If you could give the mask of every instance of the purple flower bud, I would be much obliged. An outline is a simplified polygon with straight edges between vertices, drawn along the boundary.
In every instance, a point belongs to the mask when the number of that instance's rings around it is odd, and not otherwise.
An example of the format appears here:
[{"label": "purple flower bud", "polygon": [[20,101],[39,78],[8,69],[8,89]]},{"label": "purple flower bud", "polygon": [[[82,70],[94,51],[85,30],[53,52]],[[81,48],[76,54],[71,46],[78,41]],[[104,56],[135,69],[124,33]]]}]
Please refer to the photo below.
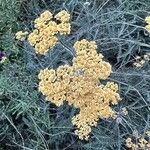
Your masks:
[{"label": "purple flower bud", "polygon": [[3,51],[0,51],[0,58],[1,60],[3,56],[4,58],[5,54]]}]

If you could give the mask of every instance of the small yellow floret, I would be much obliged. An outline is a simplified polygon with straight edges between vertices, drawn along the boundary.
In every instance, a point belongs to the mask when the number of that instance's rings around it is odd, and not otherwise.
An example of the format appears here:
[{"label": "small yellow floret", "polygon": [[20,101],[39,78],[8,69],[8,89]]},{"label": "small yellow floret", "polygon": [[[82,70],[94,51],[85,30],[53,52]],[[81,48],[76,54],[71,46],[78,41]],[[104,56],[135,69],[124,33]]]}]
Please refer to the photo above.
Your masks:
[{"label": "small yellow floret", "polygon": [[56,14],[54,18],[55,18],[63,23],[69,22],[70,18],[70,15],[67,11],[63,10],[62,11],[57,14]]},{"label": "small yellow floret", "polygon": [[147,25],[145,27],[148,32],[150,32],[150,16],[149,16],[145,18],[145,22],[149,25]]},{"label": "small yellow floret", "polygon": [[53,14],[49,11],[47,10],[43,12],[40,16],[40,18],[41,18],[46,21],[49,20],[51,20],[53,18]]},{"label": "small yellow floret", "polygon": [[141,148],[144,148],[148,142],[143,138],[141,138],[140,140],[139,138],[139,143],[138,143]]},{"label": "small yellow floret", "polygon": [[150,16],[147,16],[145,19],[145,20],[148,24],[150,21]]},{"label": "small yellow floret", "polygon": [[[146,146],[147,148],[150,148],[150,144],[149,142]],[[150,149],[148,149],[148,150],[149,150]]]},{"label": "small yellow floret", "polygon": [[132,150],[138,150],[139,146],[135,144],[132,144]]},{"label": "small yellow floret", "polygon": [[144,59],[145,61],[149,61],[150,59],[150,55],[144,55]]},{"label": "small yellow floret", "polygon": [[146,133],[150,138],[150,130],[147,130]]},{"label": "small yellow floret", "polygon": [[57,25],[58,33],[59,31],[61,35],[66,34],[70,34],[70,30],[71,28],[70,23],[62,23]]},{"label": "small yellow floret", "polygon": [[132,139],[131,138],[127,138],[126,141],[126,146],[129,148],[131,148],[133,144],[132,141]]},{"label": "small yellow floret", "polygon": [[14,35],[16,35],[16,39],[22,41],[24,41],[25,40],[27,35],[28,35],[28,32],[26,31],[27,32],[19,31]]}]

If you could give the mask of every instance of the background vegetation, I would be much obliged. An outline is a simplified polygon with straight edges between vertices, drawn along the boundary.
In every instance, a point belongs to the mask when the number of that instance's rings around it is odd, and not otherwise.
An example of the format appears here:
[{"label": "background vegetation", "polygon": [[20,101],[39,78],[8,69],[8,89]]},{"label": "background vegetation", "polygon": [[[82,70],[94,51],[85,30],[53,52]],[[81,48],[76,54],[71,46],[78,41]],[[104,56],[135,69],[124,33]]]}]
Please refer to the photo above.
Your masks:
[{"label": "background vegetation", "polygon": [[[141,136],[145,135],[146,130],[150,128],[150,64],[146,63],[141,68],[137,68],[132,65],[136,56],[141,56],[150,52],[150,36],[144,27],[146,25],[144,19],[149,14],[150,8],[150,0],[89,0],[87,4],[85,0],[0,0],[0,51],[4,51],[8,59],[6,63],[0,65],[0,150],[47,150],[121,150],[125,150],[129,149],[125,145],[125,138],[132,137],[136,130]],[[106,120],[100,119],[97,127],[92,130],[91,138],[87,141],[81,141],[74,134],[74,128],[71,123],[71,117],[79,111],[70,107],[66,104],[58,108],[54,104],[45,101],[44,97],[37,91],[38,83],[37,75],[40,69],[47,67],[52,68],[56,68],[63,64],[70,64],[74,55],[74,50],[72,46],[76,41],[84,38],[97,41],[98,47],[98,52],[102,53],[107,61],[111,63],[113,67],[113,72],[108,80],[114,81],[119,84],[119,90],[122,100],[118,105],[113,108],[117,111],[121,112],[122,107],[126,107],[129,115],[125,116],[120,113],[117,118]],[[16,41],[14,36],[17,31],[25,29],[29,31],[33,29],[33,20],[43,11],[48,9],[54,13],[64,9],[71,13],[72,33],[68,36],[59,37],[59,43],[45,56],[36,55],[33,48],[26,42],[23,43]]]}]

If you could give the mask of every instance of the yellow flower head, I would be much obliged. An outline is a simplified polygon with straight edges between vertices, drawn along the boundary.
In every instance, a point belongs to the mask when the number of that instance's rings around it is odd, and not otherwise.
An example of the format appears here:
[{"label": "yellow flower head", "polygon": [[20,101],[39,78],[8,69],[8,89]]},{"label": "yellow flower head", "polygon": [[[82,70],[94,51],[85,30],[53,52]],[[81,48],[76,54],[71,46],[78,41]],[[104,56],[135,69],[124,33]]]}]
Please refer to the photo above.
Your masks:
[{"label": "yellow flower head", "polygon": [[148,32],[150,32],[150,16],[148,16],[145,18],[145,22],[149,25],[145,25],[147,26],[145,27]]},{"label": "yellow flower head", "polygon": [[126,146],[129,148],[131,148],[133,144],[133,143],[131,138],[127,138],[126,141]]},{"label": "yellow flower head", "polygon": [[147,130],[146,133],[150,138],[150,130]]},{"label": "yellow flower head", "polygon": [[144,148],[148,142],[143,138],[141,138],[140,140],[139,138],[139,143],[138,143],[141,148]]},{"label": "yellow flower head", "polygon": [[71,28],[70,23],[61,23],[57,25],[57,29],[58,31],[61,35],[66,34],[70,34],[70,32]]},{"label": "yellow flower head", "polygon": [[110,106],[109,106],[111,102],[113,105],[117,104],[120,99],[118,92],[117,94],[118,85],[112,82],[109,82],[105,85],[99,82],[99,79],[106,79],[110,75],[111,71],[111,65],[103,60],[102,61],[103,56],[100,54],[98,55],[96,51],[97,46],[94,41],[90,41],[85,40],[77,41],[74,45],[74,49],[75,47],[77,53],[75,58],[73,60],[73,65],[69,66],[67,65],[61,66],[55,70],[51,69],[45,69],[40,71],[39,76],[40,81],[39,86],[39,90],[42,94],[46,96],[46,99],[54,103],[58,106],[62,105],[64,101],[68,101],[68,104],[80,109],[80,113],[72,118],[72,122],[77,128],[75,132],[79,137],[81,139],[88,139],[92,129],[91,127],[97,125],[98,118],[108,118],[113,116],[114,112]]},{"label": "yellow flower head", "polygon": [[150,148],[150,143],[149,143],[145,146],[148,148]]},{"label": "yellow flower head", "polygon": [[147,16],[145,19],[146,23],[150,23],[150,16]]},{"label": "yellow flower head", "polygon": [[135,144],[132,144],[132,150],[138,150],[139,146]]},{"label": "yellow flower head", "polygon": [[[34,20],[34,27],[33,31],[28,35],[28,34],[28,32],[24,32],[20,31],[16,33],[16,39],[23,41],[26,39],[27,34],[28,36],[28,38],[27,39],[31,46],[34,46],[36,53],[41,54],[45,54],[51,48],[52,48],[56,45],[57,41],[57,34],[60,33],[61,35],[70,34],[71,26],[69,22],[70,18],[70,14],[64,10],[60,12],[54,17],[53,18],[53,14],[50,11],[46,10],[40,16]],[[61,23],[57,23],[57,20],[61,21],[59,22]]]},{"label": "yellow flower head", "polygon": [[149,61],[150,59],[150,55],[147,55],[147,54],[143,56],[145,61]]},{"label": "yellow flower head", "polygon": [[46,21],[51,20],[53,18],[53,14],[49,11],[47,10],[43,12],[40,16],[40,18]]},{"label": "yellow flower head", "polygon": [[47,10],[48,11],[43,12],[37,19],[36,18],[34,22],[35,24],[35,29],[29,34],[28,39],[29,43],[33,46],[35,47],[36,53],[43,54],[44,54],[49,51],[48,50],[56,45],[57,41],[57,36],[56,38],[57,33],[64,34],[70,34],[70,31],[71,27],[69,22],[70,16],[66,11],[62,11],[55,16],[56,19],[61,18],[60,21],[62,21],[62,22],[58,24],[55,20],[54,22],[53,14]]}]

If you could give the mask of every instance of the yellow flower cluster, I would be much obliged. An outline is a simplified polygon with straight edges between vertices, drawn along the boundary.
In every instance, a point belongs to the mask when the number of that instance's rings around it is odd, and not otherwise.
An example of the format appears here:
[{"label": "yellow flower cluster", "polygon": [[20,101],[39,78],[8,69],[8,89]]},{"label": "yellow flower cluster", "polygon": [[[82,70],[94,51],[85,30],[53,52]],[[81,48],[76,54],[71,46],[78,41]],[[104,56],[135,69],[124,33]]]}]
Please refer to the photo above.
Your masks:
[{"label": "yellow flower cluster", "polygon": [[149,136],[150,138],[150,130],[147,130],[146,132],[147,136]]},{"label": "yellow flower cluster", "polygon": [[23,32],[24,31],[18,31],[15,35],[17,40],[24,41],[25,40],[27,35],[28,35],[28,32],[27,31]]},{"label": "yellow flower cluster", "polygon": [[[137,144],[133,143],[131,138],[127,138],[126,141],[126,146],[129,148],[136,149],[134,148],[138,149],[141,148],[139,149],[143,149],[148,148],[149,150],[150,146],[150,142],[148,142],[145,138],[138,136],[136,137],[136,141],[138,141]],[[149,139],[150,132],[149,129],[146,133]]]},{"label": "yellow flower cluster", "polygon": [[63,104],[63,101],[68,101],[68,104],[80,109],[80,113],[72,118],[72,122],[77,128],[75,134],[79,136],[80,139],[85,139],[87,140],[91,131],[91,127],[97,125],[98,118],[106,118],[111,117],[114,113],[112,109],[109,105],[111,104],[116,105],[120,99],[118,92],[117,94],[118,85],[112,82],[109,82],[105,85],[100,82],[99,79],[106,79],[110,75],[111,71],[111,65],[103,60],[103,56],[101,54],[97,54],[96,50],[97,46],[94,41],[90,41],[85,40],[78,41],[73,45],[76,50],[76,56],[73,60],[73,65],[71,66],[65,65],[60,67],[55,70],[51,69],[47,69],[41,70],[38,76],[40,80],[39,87],[39,91],[44,95],[45,95],[47,100],[49,100],[59,106]]},{"label": "yellow flower cluster", "polygon": [[147,26],[145,27],[148,32],[150,32],[150,16],[148,16],[145,18],[145,22],[149,25],[145,25]]},{"label": "yellow flower cluster", "polygon": [[142,56],[136,56],[135,61],[133,64],[134,66],[139,67],[143,67],[144,64],[150,60],[150,55],[148,54],[146,54]]},{"label": "yellow flower cluster", "polygon": [[[70,33],[70,29],[71,27],[69,22],[70,18],[70,14],[64,10],[60,12],[53,17],[53,15],[50,11],[46,10],[48,11],[43,12],[39,17],[35,19],[34,24],[35,29],[30,33],[28,37],[28,42],[29,40],[30,45],[34,46],[36,53],[43,54],[44,54],[51,48],[55,46],[57,41],[57,36],[56,38],[57,33],[60,33],[61,35],[65,34],[69,34]],[[16,33],[16,39],[20,40],[22,41],[26,39],[21,35],[24,35],[21,30],[20,32]],[[59,20],[59,23],[57,23],[57,20]]]},{"label": "yellow flower cluster", "polygon": [[127,138],[126,141],[126,145],[128,148],[137,149],[138,147],[138,145],[134,144],[133,143],[131,138]]}]

